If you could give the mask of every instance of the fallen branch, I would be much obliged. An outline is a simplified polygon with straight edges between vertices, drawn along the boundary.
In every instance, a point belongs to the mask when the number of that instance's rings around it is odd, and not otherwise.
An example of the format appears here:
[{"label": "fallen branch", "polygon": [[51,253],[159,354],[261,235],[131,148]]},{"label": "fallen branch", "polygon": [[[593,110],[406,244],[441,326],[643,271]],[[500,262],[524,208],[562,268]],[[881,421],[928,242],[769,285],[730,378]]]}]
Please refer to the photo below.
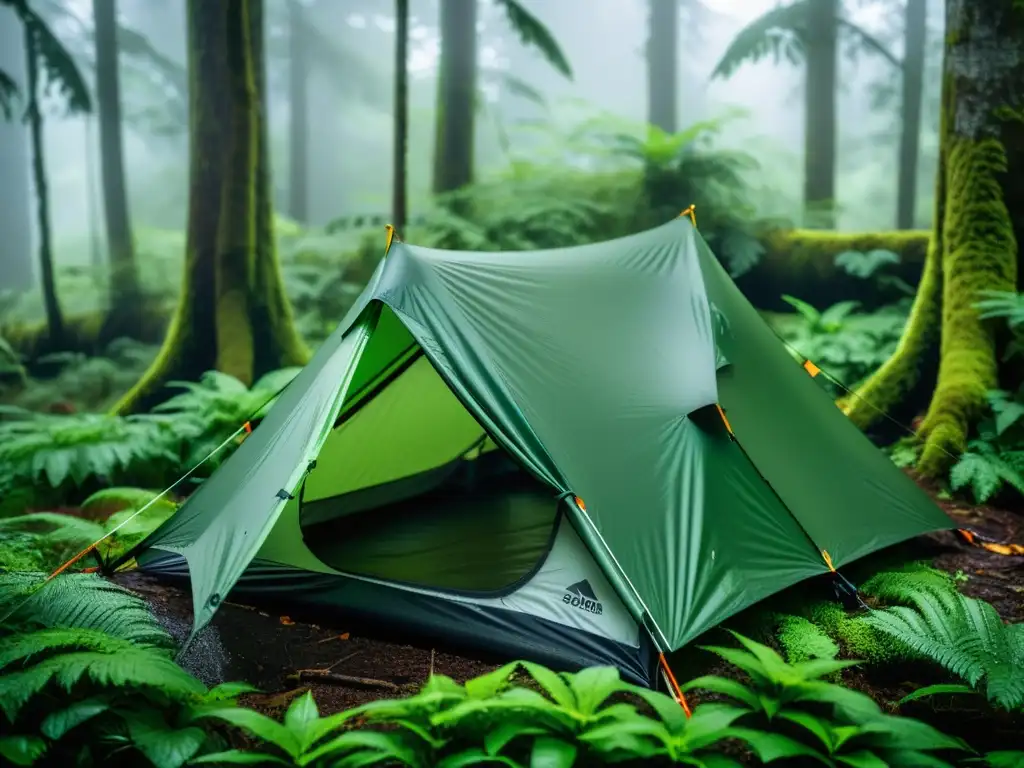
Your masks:
[{"label": "fallen branch", "polygon": [[397,692],[401,690],[400,686],[389,681],[351,676],[324,670],[316,670],[308,669],[299,671],[297,675],[299,682],[305,682],[336,685],[363,689],[382,690]]}]

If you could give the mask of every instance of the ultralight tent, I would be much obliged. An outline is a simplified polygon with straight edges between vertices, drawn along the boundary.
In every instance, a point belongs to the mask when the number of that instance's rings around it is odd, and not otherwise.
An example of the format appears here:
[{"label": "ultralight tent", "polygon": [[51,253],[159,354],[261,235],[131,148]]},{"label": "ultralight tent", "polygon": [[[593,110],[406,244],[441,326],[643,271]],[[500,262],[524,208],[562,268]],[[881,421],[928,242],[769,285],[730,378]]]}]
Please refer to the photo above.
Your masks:
[{"label": "ultralight tent", "polygon": [[674,650],[747,606],[796,583],[923,532],[954,527],[952,521],[850,422],[787,350],[730,279],[688,217],[681,217],[653,230],[599,244],[544,251],[481,253],[427,249],[389,238],[384,258],[357,304],[235,453],[134,553],[143,571],[191,580],[195,613],[193,635],[208,624],[223,598],[291,604],[441,642],[568,668],[610,663],[636,683],[654,684],[658,653]]}]

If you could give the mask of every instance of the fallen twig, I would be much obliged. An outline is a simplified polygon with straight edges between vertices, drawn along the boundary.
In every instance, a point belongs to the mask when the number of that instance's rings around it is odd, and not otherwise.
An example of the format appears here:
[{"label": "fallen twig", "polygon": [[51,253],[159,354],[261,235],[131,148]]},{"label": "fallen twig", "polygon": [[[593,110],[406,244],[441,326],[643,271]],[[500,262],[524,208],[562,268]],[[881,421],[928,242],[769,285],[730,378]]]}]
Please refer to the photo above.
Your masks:
[{"label": "fallen twig", "polygon": [[364,678],[345,675],[324,670],[313,670],[300,670],[297,675],[300,682],[312,682],[358,688],[394,691],[396,692],[402,690],[397,684],[387,681],[369,678]]}]

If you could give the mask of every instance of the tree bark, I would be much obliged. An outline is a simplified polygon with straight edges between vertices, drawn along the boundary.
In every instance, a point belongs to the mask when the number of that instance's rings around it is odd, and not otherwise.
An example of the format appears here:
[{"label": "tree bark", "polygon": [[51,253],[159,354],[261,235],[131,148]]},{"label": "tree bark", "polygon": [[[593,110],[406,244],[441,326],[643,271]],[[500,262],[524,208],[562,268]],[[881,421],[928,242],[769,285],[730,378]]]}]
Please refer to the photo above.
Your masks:
[{"label": "tree bark", "polygon": [[273,240],[266,133],[261,102],[265,91],[262,0],[229,0],[223,3],[188,0],[191,156],[186,264],[180,300],[161,352],[149,370],[115,408],[120,414],[148,409],[168,396],[163,387],[171,379],[194,380],[207,370],[217,369],[249,384],[272,369],[303,364],[309,355],[296,330],[284,290]]},{"label": "tree bark", "polygon": [[916,204],[917,176],[920,137],[927,26],[927,0],[907,0],[905,18],[902,84],[901,131],[899,153],[896,229],[911,229],[914,225]]},{"label": "tree bark", "polygon": [[806,41],[805,140],[805,166],[804,195],[806,224],[822,228],[832,228],[834,224],[835,191],[837,56],[838,19],[841,8],[841,0],[810,0]]},{"label": "tree bark", "polygon": [[309,219],[308,202],[308,142],[309,132],[308,121],[309,115],[308,94],[309,64],[306,52],[305,17],[300,0],[288,0],[289,38],[289,214],[297,221],[307,224]]},{"label": "tree bark", "polygon": [[669,134],[678,131],[678,43],[679,33],[678,0],[649,0],[649,36],[647,50],[648,122]]},{"label": "tree bark", "polygon": [[27,102],[27,117],[30,129],[32,148],[32,167],[37,206],[37,221],[39,244],[39,256],[44,308],[46,316],[49,348],[54,351],[63,349],[65,341],[64,319],[57,292],[52,250],[47,180],[44,155],[44,143],[42,133],[42,117],[39,101],[39,72],[40,66],[34,28],[26,22],[24,42],[26,58]]},{"label": "tree bark", "polygon": [[930,405],[917,433],[924,442],[918,468],[925,476],[939,477],[963,449],[986,405],[986,391],[997,387],[1003,377],[1000,322],[982,320],[975,306],[981,290],[1013,291],[1018,288],[1022,268],[1019,244],[1024,242],[1024,9],[1008,1],[975,4],[966,0],[946,0],[947,38],[943,71],[939,170],[936,188],[935,232],[914,311],[897,354],[863,386],[850,410],[862,426],[877,418],[860,399],[882,412],[898,402],[919,374],[920,359],[937,335],[940,357]]},{"label": "tree bark", "polygon": [[[0,188],[0,229],[4,234],[3,246],[0,250],[0,291],[29,291],[35,284],[32,250],[33,244],[31,214],[30,149],[29,134],[18,112],[8,122],[0,114],[0,179],[4,180]],[[0,68],[18,84],[23,97],[27,89],[25,66],[24,37],[19,21],[12,9],[0,6]]]},{"label": "tree bark", "polygon": [[93,0],[95,27],[96,89],[99,129],[100,163],[110,279],[107,322],[118,331],[107,335],[135,337],[134,331],[139,328],[142,311],[142,295],[134,251],[124,170],[117,30],[117,13],[116,0]]},{"label": "tree bark", "polygon": [[434,194],[441,194],[459,189],[472,181],[474,168],[474,126],[477,66],[477,0],[444,0],[440,5],[440,51],[433,181]]},{"label": "tree bark", "polygon": [[408,38],[409,0],[396,0],[396,41],[394,65],[395,88],[394,99],[392,209],[393,225],[400,234],[404,233],[407,216],[407,150],[408,128]]}]

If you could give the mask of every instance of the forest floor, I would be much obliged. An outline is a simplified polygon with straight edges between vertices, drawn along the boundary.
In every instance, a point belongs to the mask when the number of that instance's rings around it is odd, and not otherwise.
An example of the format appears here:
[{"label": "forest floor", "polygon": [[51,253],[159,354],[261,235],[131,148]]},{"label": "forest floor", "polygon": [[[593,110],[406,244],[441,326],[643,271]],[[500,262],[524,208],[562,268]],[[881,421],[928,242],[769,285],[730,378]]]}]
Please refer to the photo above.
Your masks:
[{"label": "forest floor", "polygon": [[[355,625],[305,623],[248,606],[225,602],[210,628],[203,632],[183,660],[183,665],[207,684],[228,680],[249,682],[264,692],[246,697],[245,704],[279,718],[293,698],[311,689],[322,714],[337,712],[371,700],[415,693],[432,671],[463,681],[496,668],[493,663],[434,649],[383,641]],[[1024,622],[1024,557],[999,555],[964,543],[953,531],[928,534],[910,545],[913,557],[933,560],[935,566],[959,577],[964,594],[991,602],[1005,621]],[[953,702],[911,704],[901,710],[968,740],[977,749],[1020,748],[1021,718],[993,714],[980,696]],[[135,570],[116,575],[116,581],[144,598],[174,637],[183,640],[191,624],[192,606],[189,594]],[[1024,515],[1014,511],[945,500],[926,488],[955,522],[1001,542],[1024,544]],[[884,706],[924,685],[943,681],[940,670],[901,668],[897,670],[853,669],[845,673],[846,684],[867,693]],[[361,681],[339,679],[327,684],[305,678],[325,671]],[[728,670],[716,663],[713,673],[728,674]]]}]

